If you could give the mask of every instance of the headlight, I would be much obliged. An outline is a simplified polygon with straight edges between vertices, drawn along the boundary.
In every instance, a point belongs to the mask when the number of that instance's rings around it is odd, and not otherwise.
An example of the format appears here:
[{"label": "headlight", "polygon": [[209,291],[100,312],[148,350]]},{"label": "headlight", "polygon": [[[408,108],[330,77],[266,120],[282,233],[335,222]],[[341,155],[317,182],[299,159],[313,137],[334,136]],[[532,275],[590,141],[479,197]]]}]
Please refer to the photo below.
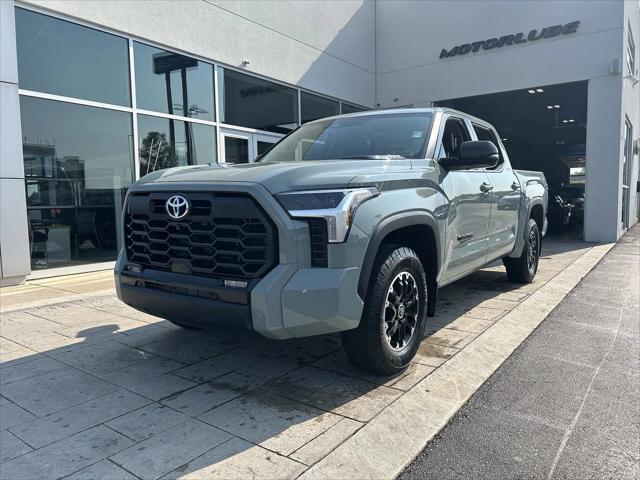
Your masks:
[{"label": "headlight", "polygon": [[367,200],[379,195],[379,191],[374,186],[365,188],[292,192],[275,195],[279,202],[292,218],[324,218],[327,223],[328,238],[330,243],[339,243],[345,241],[354,216],[358,206]]}]

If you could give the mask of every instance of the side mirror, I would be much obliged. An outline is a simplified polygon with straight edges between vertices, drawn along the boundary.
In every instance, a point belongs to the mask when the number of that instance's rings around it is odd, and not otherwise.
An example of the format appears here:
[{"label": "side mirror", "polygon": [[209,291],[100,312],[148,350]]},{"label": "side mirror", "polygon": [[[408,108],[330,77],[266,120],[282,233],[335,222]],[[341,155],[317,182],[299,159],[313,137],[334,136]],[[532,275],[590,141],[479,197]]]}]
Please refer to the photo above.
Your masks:
[{"label": "side mirror", "polygon": [[459,157],[441,158],[438,163],[448,170],[460,170],[476,168],[493,168],[499,163],[499,155],[498,150],[494,143],[489,141],[467,141],[462,143],[459,150]]}]

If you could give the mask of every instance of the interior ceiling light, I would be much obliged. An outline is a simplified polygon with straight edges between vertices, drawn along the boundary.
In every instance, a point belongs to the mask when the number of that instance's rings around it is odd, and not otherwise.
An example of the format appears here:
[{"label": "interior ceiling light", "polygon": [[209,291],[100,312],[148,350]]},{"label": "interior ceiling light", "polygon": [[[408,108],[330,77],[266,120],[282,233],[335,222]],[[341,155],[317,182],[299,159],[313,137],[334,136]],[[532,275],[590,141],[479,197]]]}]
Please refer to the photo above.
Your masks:
[{"label": "interior ceiling light", "polygon": [[542,93],[544,90],[541,88],[537,88],[536,91],[538,93]]},{"label": "interior ceiling light", "polygon": [[529,88],[528,93],[533,94],[537,93],[536,92],[535,90],[531,89],[530,90]]}]

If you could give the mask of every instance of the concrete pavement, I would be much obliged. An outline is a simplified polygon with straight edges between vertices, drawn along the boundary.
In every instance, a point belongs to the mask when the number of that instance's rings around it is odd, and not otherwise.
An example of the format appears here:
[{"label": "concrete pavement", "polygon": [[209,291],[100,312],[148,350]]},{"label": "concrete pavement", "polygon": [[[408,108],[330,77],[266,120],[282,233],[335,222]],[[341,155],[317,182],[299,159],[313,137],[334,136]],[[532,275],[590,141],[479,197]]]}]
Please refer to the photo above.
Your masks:
[{"label": "concrete pavement", "polygon": [[491,478],[502,479],[521,478],[584,479],[640,479],[640,289],[640,227],[636,227],[627,234],[554,310],[545,321],[480,389],[400,476],[401,480],[418,479]]},{"label": "concrete pavement", "polygon": [[337,335],[282,342],[270,341],[250,334],[185,330],[120,304],[111,291],[96,292],[96,287],[111,288],[108,278],[100,274],[55,279],[0,290],[2,313],[0,328],[0,477],[13,479],[54,478],[299,478],[390,478],[400,472],[451,417],[608,250],[611,246],[547,242],[536,281],[530,285],[509,284],[501,266],[487,268],[442,290],[438,316],[432,321],[415,362],[400,376],[386,379],[365,374],[347,364]]}]

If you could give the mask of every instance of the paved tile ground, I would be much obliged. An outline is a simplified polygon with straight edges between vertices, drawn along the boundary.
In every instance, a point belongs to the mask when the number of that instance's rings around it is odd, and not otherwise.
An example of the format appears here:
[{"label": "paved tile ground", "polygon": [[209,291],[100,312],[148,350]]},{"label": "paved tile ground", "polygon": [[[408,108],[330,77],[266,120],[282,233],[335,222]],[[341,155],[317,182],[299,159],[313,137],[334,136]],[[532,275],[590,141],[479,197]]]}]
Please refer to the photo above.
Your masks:
[{"label": "paved tile ground", "polygon": [[640,407],[638,403],[640,392],[640,224],[630,231],[564,299],[540,326],[471,398],[449,423],[402,473],[399,480],[419,479],[498,478],[596,479],[631,480],[640,478]]},{"label": "paved tile ground", "polygon": [[[293,478],[313,472],[343,451],[384,413],[394,412],[390,405],[411,399],[417,387],[454,369],[454,359],[467,349],[471,353],[478,337],[491,339],[489,329],[519,306],[526,312],[529,297],[570,266],[577,263],[593,248],[585,243],[546,243],[535,283],[521,286],[508,283],[502,266],[489,267],[440,291],[438,316],[432,320],[415,362],[399,377],[383,378],[365,374],[348,364],[337,335],[278,342],[247,333],[189,331],[122,305],[110,292],[86,295],[93,287],[113,287],[103,274],[56,279],[0,290],[3,311],[0,322],[0,478],[12,480],[42,478],[104,479],[209,478]],[[460,392],[440,386],[433,392],[445,400],[460,397]],[[30,308],[21,308],[21,302],[29,302]]]}]

